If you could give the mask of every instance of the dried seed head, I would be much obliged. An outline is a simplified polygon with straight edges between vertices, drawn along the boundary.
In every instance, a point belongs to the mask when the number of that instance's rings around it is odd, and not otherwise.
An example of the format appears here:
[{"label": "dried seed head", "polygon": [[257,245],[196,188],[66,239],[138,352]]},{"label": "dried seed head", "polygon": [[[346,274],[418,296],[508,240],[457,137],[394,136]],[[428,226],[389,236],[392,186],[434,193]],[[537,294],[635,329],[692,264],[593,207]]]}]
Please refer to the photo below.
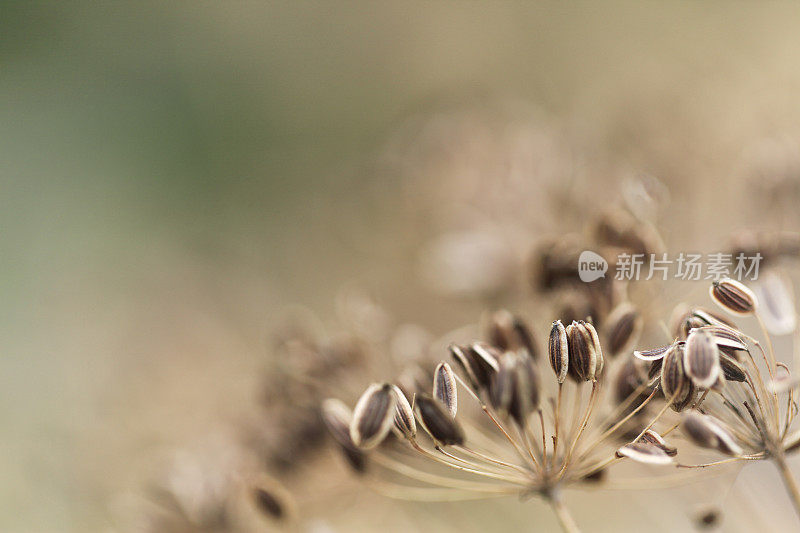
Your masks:
[{"label": "dried seed head", "polygon": [[457,395],[456,380],[450,366],[445,362],[441,362],[436,368],[434,373],[433,396],[444,404],[452,416],[455,417],[457,410]]},{"label": "dried seed head", "polygon": [[718,420],[709,415],[705,415],[695,411],[691,411],[684,414],[681,424],[682,430],[690,440],[698,446],[705,448],[716,450],[727,455],[737,456],[743,453],[741,446],[737,443],[730,433],[720,424]]},{"label": "dried seed head", "polygon": [[550,364],[556,375],[559,385],[565,381],[568,370],[569,356],[566,329],[560,320],[553,322],[550,334],[548,347]]},{"label": "dried seed head", "polygon": [[643,326],[643,321],[641,316],[634,306],[627,302],[623,302],[614,309],[605,320],[605,332],[608,343],[609,351],[612,357],[616,356],[625,351],[634,343],[640,334]]},{"label": "dried seed head", "polygon": [[676,343],[666,352],[662,360],[661,375],[661,388],[666,399],[671,403],[683,400],[691,386],[691,382],[686,375],[683,362],[684,360],[684,347],[683,343]]},{"label": "dried seed head", "polygon": [[328,399],[322,402],[321,410],[321,414],[323,422],[350,466],[357,473],[363,473],[366,469],[367,464],[364,452],[356,447],[351,438],[350,433],[350,426],[352,419],[352,414],[349,409],[344,403],[337,399]]},{"label": "dried seed head", "polygon": [[569,357],[568,374],[576,381],[596,381],[602,366],[602,357],[596,331],[592,325],[580,320],[571,324],[566,328]]},{"label": "dried seed head", "polygon": [[375,448],[386,436],[393,425],[396,401],[396,397],[390,384],[375,384],[369,386],[357,403],[353,413],[353,418],[350,425],[350,436],[354,444],[358,447],[364,449]]},{"label": "dried seed head", "polygon": [[399,387],[393,385],[393,390],[396,397],[396,402],[394,418],[394,426],[403,437],[410,440],[415,438],[416,434],[416,422],[412,408],[408,401],[407,397]]},{"label": "dried seed head", "polygon": [[709,389],[717,385],[721,377],[720,357],[720,353],[715,340],[711,333],[702,329],[695,329],[687,338],[684,355],[684,365],[686,373],[698,388]]},{"label": "dried seed head", "polygon": [[649,444],[659,448],[670,457],[677,455],[677,448],[666,443],[662,436],[651,429],[647,429],[638,442]]},{"label": "dried seed head", "polygon": [[463,430],[460,425],[450,414],[440,402],[427,395],[421,395],[416,398],[415,405],[420,422],[433,439],[442,445],[460,445],[464,443],[465,438]]},{"label": "dried seed head", "polygon": [[710,288],[710,294],[713,300],[722,308],[734,314],[745,315],[752,314],[755,310],[757,304],[757,300],[755,294],[743,284],[735,280],[728,278],[713,282]]},{"label": "dried seed head", "polygon": [[636,442],[624,446],[618,449],[616,453],[616,457],[626,457],[638,462],[655,465],[664,465],[671,464],[674,460],[664,450],[657,446],[652,444],[641,442]]}]

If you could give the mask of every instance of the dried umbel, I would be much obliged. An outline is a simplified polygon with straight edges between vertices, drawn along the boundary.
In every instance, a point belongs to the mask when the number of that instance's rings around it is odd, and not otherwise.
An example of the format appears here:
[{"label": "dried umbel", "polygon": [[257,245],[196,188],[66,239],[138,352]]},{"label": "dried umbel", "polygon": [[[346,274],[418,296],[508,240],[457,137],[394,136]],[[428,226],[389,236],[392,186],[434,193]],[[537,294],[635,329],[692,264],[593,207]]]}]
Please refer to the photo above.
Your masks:
[{"label": "dried umbel", "polygon": [[[800,448],[800,431],[792,428],[798,411],[795,394],[800,381],[792,375],[787,364],[779,361],[751,291],[743,285],[732,280],[723,280],[711,286],[712,297],[724,308],[735,313],[756,315],[767,347],[755,338],[732,326],[704,320],[689,330],[685,345],[678,341],[666,349],[635,352],[635,356],[661,365],[661,386],[665,396],[681,403],[679,410],[686,409],[679,423],[673,424],[665,433],[678,429],[686,439],[697,447],[724,455],[724,459],[698,465],[679,465],[686,468],[698,468],[743,461],[770,460],[778,467],[796,509],[800,515],[800,490],[786,464],[786,455]],[[686,393],[690,386],[703,393],[695,398],[695,392]],[[689,401],[679,401],[686,394]]]},{"label": "dried umbel", "polygon": [[[575,530],[560,494],[564,488],[574,484],[601,482],[611,464],[628,459],[660,464],[673,462],[674,450],[641,417],[646,406],[655,396],[656,390],[645,382],[633,386],[627,396],[602,409],[603,351],[595,328],[587,322],[575,322],[566,329],[559,320],[553,324],[548,347],[548,362],[534,360],[529,349],[514,349],[509,344],[504,351],[488,344],[450,345],[449,350],[455,365],[440,363],[433,372],[432,394],[418,392],[409,406],[397,387],[389,387],[397,401],[384,400],[385,385],[372,385],[362,397],[356,412],[349,426],[356,427],[360,411],[365,418],[362,440],[374,445],[367,456],[372,463],[391,474],[381,485],[402,497],[421,497],[447,488],[453,499],[503,494],[538,495],[552,504],[567,531]],[[393,406],[392,420],[400,439],[387,439],[378,447],[372,437],[383,424],[384,405]],[[356,439],[342,429],[348,418],[339,404],[334,404],[339,437],[344,443],[343,450],[351,450]],[[418,468],[408,459],[409,450],[428,462]],[[556,374],[541,373],[538,364],[551,364]],[[574,362],[576,379],[565,380]],[[630,437],[623,438],[632,428],[636,429]],[[458,410],[453,407],[460,395]]]},{"label": "dried umbel", "polygon": [[710,293],[713,300],[721,307],[731,313],[741,315],[748,315],[753,313],[756,309],[757,300],[755,295],[750,289],[740,282],[729,278],[725,278],[713,283],[710,289]]}]

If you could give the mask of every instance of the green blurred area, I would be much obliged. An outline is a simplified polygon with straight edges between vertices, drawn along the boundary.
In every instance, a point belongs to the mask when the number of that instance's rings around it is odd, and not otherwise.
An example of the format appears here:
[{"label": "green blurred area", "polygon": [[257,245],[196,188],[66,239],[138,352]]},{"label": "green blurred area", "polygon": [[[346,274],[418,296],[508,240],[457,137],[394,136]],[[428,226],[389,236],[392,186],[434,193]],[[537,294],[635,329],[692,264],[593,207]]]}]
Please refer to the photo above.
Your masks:
[{"label": "green blurred area", "polygon": [[[0,8],[0,225],[0,426],[0,531],[99,531],[107,527],[113,492],[134,486],[136,458],[152,447],[196,433],[217,400],[246,401],[249,390],[230,393],[261,364],[268,328],[282,307],[296,302],[326,311],[341,283],[358,282],[387,297],[413,271],[407,253],[419,237],[403,226],[405,205],[396,202],[397,176],[377,170],[373,158],[392,131],[409,115],[457,103],[499,96],[523,99],[565,121],[623,161],[681,173],[681,155],[690,154],[709,166],[731,153],[742,139],[786,128],[798,117],[796,97],[800,84],[797,5],[714,2],[557,3],[143,2],[30,3],[5,1]],[[203,329],[226,340],[206,344],[186,338]]]}]

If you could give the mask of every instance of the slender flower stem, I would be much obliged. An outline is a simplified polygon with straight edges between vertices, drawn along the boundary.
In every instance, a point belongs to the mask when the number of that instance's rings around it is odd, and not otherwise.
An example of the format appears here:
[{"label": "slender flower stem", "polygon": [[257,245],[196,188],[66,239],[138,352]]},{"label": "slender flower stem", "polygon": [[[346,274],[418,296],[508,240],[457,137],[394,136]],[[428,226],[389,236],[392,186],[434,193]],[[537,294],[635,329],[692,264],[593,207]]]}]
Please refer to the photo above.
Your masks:
[{"label": "slender flower stem", "polygon": [[782,453],[781,454],[774,456],[774,461],[782,477],[785,486],[795,508],[796,513],[800,518],[800,489],[795,478],[790,470]]},{"label": "slender flower stem", "polygon": [[558,519],[560,525],[564,533],[580,533],[580,530],[565,505],[560,495],[556,493],[550,496],[548,500]]}]

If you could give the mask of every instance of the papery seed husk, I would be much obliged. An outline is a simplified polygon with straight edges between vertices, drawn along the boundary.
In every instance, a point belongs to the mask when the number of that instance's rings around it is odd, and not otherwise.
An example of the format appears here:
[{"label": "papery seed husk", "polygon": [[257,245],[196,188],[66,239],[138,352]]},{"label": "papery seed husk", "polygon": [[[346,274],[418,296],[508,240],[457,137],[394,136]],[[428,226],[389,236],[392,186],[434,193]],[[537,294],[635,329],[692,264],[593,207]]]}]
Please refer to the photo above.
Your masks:
[{"label": "papery seed husk", "polygon": [[641,332],[643,326],[643,322],[640,314],[633,305],[627,302],[623,302],[614,309],[605,320],[605,334],[608,341],[608,349],[612,357],[618,355],[629,348],[636,340]]},{"label": "papery seed husk", "polygon": [[437,367],[434,374],[433,395],[445,405],[454,418],[457,412],[457,395],[456,380],[451,368],[446,362],[442,362]]},{"label": "papery seed husk", "polygon": [[463,444],[465,439],[463,430],[460,425],[450,414],[440,402],[427,395],[421,395],[416,398],[415,405],[420,422],[433,439],[442,445],[459,445]]},{"label": "papery seed husk", "polygon": [[640,360],[649,361],[654,361],[662,359],[666,353],[673,345],[666,345],[664,346],[648,350],[639,351],[637,350],[633,352],[634,356]]},{"label": "papery seed husk", "polygon": [[660,465],[672,464],[673,460],[664,450],[654,445],[647,443],[638,442],[625,445],[617,450],[616,457],[626,457],[635,461],[647,464]]},{"label": "papery seed husk", "polygon": [[396,401],[394,419],[394,423],[395,427],[404,438],[411,440],[416,436],[416,423],[414,414],[411,406],[406,396],[398,386],[392,386],[396,397]]},{"label": "papery seed husk", "polygon": [[733,351],[747,351],[747,344],[744,339],[738,331],[727,326],[721,325],[712,325],[691,329],[690,334],[694,331],[705,331],[711,334],[720,349],[727,348]]},{"label": "papery seed husk", "polygon": [[684,352],[684,365],[686,374],[690,377],[696,386],[702,389],[708,389],[716,385],[720,377],[721,372],[720,363],[720,353],[715,340],[711,333],[702,329],[697,329],[692,332],[687,339]]},{"label": "papery seed husk", "polygon": [[640,439],[640,442],[646,443],[655,446],[659,448],[670,457],[677,455],[677,448],[668,444],[660,435],[651,429],[647,429]]},{"label": "papery seed husk", "polygon": [[391,384],[371,384],[359,400],[353,412],[353,417],[350,427],[350,435],[353,442],[357,447],[364,449],[371,449],[378,445],[386,436],[391,429],[394,418],[396,399]]},{"label": "papery seed husk", "polygon": [[551,329],[548,346],[549,358],[551,367],[556,375],[558,383],[561,384],[565,381],[567,375],[569,359],[566,329],[560,321],[554,321]]},{"label": "papery seed husk", "polygon": [[755,310],[757,303],[755,295],[750,289],[743,284],[728,277],[713,283],[710,288],[710,294],[713,300],[721,307],[731,313],[741,315],[747,315],[752,314]]}]

